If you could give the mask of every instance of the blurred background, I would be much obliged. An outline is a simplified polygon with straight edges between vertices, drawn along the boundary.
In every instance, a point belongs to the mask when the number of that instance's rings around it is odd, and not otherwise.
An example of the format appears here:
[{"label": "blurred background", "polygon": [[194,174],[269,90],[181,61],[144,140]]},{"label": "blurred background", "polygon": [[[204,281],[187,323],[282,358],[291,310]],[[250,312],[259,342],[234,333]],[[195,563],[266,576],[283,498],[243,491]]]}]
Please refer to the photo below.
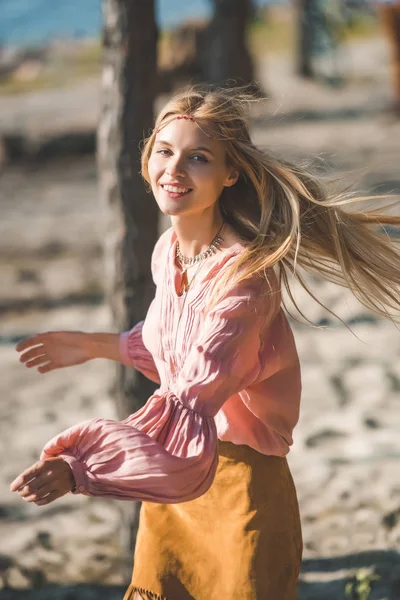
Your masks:
[{"label": "blurred background", "polygon": [[[0,0],[0,350],[1,364],[0,445],[2,457],[0,476],[0,599],[121,599],[127,575],[121,547],[121,507],[112,501],[68,495],[45,508],[26,504],[7,490],[17,474],[37,459],[45,441],[63,429],[87,417],[117,418],[115,366],[100,360],[43,377],[20,366],[14,343],[35,332],[56,329],[109,331],[129,323],[110,302],[109,241],[120,225],[110,206],[119,178],[125,181],[125,203],[140,197],[137,168],[110,167],[121,154],[116,135],[130,119],[120,106],[124,88],[118,88],[122,57],[129,57],[132,101],[136,126],[129,152],[136,154],[139,139],[148,133],[153,115],[174,90],[191,81],[251,83],[262,100],[253,107],[252,134],[254,142],[286,159],[310,165],[320,176],[368,195],[379,193],[400,195],[400,3],[353,0],[306,0],[274,2],[242,0],[160,0],[153,2],[131,2],[139,12],[122,11],[125,0],[71,0]],[[312,328],[291,318],[303,370],[303,411],[289,458],[299,496],[304,536],[304,558],[298,600],[395,600],[400,597],[400,411],[400,334],[394,325],[372,315],[345,291],[313,278],[315,294],[344,320],[339,321],[298,290],[296,297],[308,318],[319,326]],[[153,198],[143,195],[147,213],[137,213],[135,227],[150,247],[166,223],[156,216]],[[144,24],[136,15],[157,23],[158,40]],[[133,52],[132,38],[143,44],[141,52]]]}]

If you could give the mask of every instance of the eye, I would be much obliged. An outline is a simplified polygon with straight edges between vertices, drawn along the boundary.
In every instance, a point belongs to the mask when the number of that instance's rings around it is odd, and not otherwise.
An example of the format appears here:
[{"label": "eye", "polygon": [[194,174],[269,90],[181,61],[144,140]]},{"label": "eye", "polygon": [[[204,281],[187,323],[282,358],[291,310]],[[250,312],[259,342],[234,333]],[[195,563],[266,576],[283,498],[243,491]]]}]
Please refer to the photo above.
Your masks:
[{"label": "eye", "polygon": [[167,156],[171,154],[171,151],[167,149],[161,149],[157,151],[157,154],[161,154],[163,156]]},{"label": "eye", "polygon": [[196,162],[202,162],[207,163],[208,161],[208,160],[204,155],[198,154],[196,154],[192,156],[192,159],[195,159]]}]

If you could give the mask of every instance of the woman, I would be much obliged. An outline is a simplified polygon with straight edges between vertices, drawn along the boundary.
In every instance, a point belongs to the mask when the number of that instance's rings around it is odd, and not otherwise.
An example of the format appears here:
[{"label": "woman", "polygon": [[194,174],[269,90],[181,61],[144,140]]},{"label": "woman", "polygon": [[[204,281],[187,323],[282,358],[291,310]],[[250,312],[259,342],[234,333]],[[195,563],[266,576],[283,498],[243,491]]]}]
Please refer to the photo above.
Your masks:
[{"label": "woman", "polygon": [[170,600],[253,599],[294,600],[302,550],[301,530],[296,495],[286,459],[298,417],[301,385],[299,363],[291,330],[281,306],[281,282],[288,286],[288,268],[302,281],[297,265],[351,288],[365,305],[391,319],[389,308],[398,309],[399,256],[386,237],[369,226],[379,223],[400,224],[399,218],[342,211],[343,198],[328,198],[320,185],[305,172],[276,160],[252,144],[248,131],[250,98],[239,90],[193,87],[175,96],[163,109],[143,150],[142,171],[162,212],[171,216],[172,227],[157,241],[151,265],[157,292],[144,322],[121,335],[66,332],[40,334],[19,344],[21,361],[43,373],[98,357],[119,360],[143,372],[160,386],[144,407],[122,422],[97,419],[78,424],[52,439],[44,448],[40,461],[17,477],[10,487],[26,500],[43,506],[68,492],[143,501],[132,580],[124,600],[160,598]]}]

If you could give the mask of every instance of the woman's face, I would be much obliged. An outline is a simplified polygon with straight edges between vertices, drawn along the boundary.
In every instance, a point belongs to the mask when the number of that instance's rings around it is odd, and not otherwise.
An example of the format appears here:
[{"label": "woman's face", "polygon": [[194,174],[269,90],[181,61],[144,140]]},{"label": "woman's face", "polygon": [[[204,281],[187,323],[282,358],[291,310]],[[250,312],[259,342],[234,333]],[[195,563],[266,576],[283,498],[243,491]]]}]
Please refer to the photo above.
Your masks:
[{"label": "woman's face", "polygon": [[165,214],[173,216],[192,216],[197,214],[201,215],[206,210],[214,207],[224,187],[234,185],[239,175],[226,164],[225,150],[223,142],[209,138],[194,122],[183,118],[173,120],[156,134],[155,141],[148,165],[148,172],[153,193],[161,211]]}]

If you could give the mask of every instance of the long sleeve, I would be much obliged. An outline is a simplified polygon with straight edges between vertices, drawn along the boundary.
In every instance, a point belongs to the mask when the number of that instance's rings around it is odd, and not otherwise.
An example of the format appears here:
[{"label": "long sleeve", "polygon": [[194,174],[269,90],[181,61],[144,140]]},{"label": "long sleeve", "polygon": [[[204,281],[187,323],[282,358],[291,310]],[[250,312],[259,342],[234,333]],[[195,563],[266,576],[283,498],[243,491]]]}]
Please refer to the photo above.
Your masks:
[{"label": "long sleeve", "polygon": [[78,491],[88,495],[112,497],[123,500],[145,500],[164,503],[175,503],[190,500],[205,493],[213,481],[217,464],[217,435],[214,417],[227,399],[248,386],[257,379],[261,369],[259,354],[261,342],[260,333],[268,317],[265,311],[259,309],[267,300],[262,303],[244,287],[242,291],[229,294],[206,316],[201,332],[193,342],[178,376],[167,391],[153,394],[143,408],[122,422],[99,419],[84,422],[72,427],[54,438],[43,448],[42,459],[60,455],[68,461],[73,471]]},{"label": "long sleeve", "polygon": [[160,380],[159,374],[152,355],[151,354],[144,345],[142,337],[142,332],[144,321],[141,321],[129,331],[121,333],[119,339],[119,347],[122,363],[127,366],[131,366],[142,373],[151,380],[159,384]]}]

